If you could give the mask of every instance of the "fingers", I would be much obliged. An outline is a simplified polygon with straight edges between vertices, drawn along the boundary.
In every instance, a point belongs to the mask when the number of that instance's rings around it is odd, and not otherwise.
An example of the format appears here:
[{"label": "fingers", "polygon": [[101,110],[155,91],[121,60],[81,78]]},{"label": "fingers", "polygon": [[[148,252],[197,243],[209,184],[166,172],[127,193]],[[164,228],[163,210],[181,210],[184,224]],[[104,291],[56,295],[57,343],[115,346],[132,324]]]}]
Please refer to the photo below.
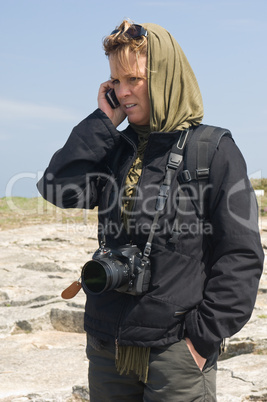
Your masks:
[{"label": "fingers", "polygon": [[197,365],[202,372],[204,366],[206,362],[206,359],[201,356],[195,349],[190,339],[189,338],[185,338],[186,342],[190,352],[191,352],[192,356],[194,359]]},{"label": "fingers", "polygon": [[107,107],[111,108],[110,107],[106,99],[105,95],[108,91],[109,90],[113,88],[112,81],[110,80],[101,84],[99,89],[98,96],[98,107],[105,112],[106,111],[102,109],[106,109]]},{"label": "fingers", "polygon": [[114,89],[114,87],[111,80],[110,80],[101,84],[99,89],[98,96],[98,108],[100,109],[107,115],[114,125],[116,128],[125,119],[126,115],[122,110],[121,107],[114,109],[110,106],[106,98],[106,92],[111,89]]}]

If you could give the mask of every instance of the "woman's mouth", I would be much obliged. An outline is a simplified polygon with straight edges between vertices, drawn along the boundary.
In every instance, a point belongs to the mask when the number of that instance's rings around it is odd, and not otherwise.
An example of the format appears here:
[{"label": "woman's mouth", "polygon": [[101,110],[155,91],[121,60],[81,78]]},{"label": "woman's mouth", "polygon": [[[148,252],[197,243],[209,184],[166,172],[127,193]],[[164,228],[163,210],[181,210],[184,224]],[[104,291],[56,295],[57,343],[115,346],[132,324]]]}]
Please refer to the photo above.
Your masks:
[{"label": "woman's mouth", "polygon": [[127,104],[129,105],[125,105],[126,109],[132,108],[133,107],[137,105],[135,104]]}]

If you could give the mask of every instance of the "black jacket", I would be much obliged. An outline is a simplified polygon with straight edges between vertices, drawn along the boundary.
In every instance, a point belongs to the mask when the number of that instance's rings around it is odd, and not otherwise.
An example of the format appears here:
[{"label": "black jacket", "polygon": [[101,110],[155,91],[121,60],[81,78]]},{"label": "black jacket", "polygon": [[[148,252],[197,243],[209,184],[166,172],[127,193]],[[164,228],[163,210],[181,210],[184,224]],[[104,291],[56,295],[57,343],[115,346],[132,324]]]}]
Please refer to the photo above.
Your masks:
[{"label": "black jacket", "polygon": [[[178,342],[181,326],[180,312],[184,314],[187,333],[199,354],[206,358],[217,350],[223,338],[228,337],[240,330],[250,318],[254,305],[263,264],[263,255],[257,223],[257,203],[246,172],[246,166],[240,151],[230,138],[222,138],[212,162],[210,173],[208,215],[210,221],[208,232],[201,226],[191,200],[187,200],[187,213],[183,220],[183,229],[176,244],[170,242],[173,223],[179,215],[179,209],[177,172],[173,179],[167,204],[159,220],[150,255],[152,275],[148,292],[142,296],[134,296],[113,291],[108,291],[98,295],[87,296],[85,315],[85,330],[103,340],[117,340],[120,345],[158,346]],[[106,229],[106,246],[114,248],[132,241],[143,251],[155,212],[155,202],[164,177],[168,156],[172,146],[180,133],[151,133],[144,157],[142,174],[139,181],[139,188],[130,220],[131,233],[129,237],[121,222],[121,191],[130,167],[136,157],[138,135],[129,127],[120,133],[99,108],[74,128],[64,147],[55,153],[43,177],[38,184],[38,189],[45,199],[62,208],[93,208],[98,205],[99,217],[99,231]]]}]

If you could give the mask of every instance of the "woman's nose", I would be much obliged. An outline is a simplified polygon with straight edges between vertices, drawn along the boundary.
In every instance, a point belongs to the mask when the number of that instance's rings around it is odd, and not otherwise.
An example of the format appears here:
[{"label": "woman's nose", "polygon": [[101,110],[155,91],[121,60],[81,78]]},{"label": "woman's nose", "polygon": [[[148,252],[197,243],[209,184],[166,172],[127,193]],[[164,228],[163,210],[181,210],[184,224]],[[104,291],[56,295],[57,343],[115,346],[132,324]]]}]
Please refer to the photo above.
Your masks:
[{"label": "woman's nose", "polygon": [[129,86],[130,85],[124,84],[121,83],[119,86],[119,88],[116,88],[116,91],[117,97],[121,98],[121,99],[125,97],[130,95],[131,92]]}]

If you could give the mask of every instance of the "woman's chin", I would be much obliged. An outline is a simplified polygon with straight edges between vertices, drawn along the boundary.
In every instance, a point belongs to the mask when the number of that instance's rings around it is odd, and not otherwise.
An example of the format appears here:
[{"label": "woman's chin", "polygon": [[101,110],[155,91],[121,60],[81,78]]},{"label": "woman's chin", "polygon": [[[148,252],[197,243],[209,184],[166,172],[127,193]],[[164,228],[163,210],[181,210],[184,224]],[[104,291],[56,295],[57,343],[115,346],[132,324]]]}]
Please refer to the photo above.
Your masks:
[{"label": "woman's chin", "polygon": [[136,125],[145,126],[149,125],[150,123],[151,122],[143,120],[132,118],[128,116],[128,122]]}]

